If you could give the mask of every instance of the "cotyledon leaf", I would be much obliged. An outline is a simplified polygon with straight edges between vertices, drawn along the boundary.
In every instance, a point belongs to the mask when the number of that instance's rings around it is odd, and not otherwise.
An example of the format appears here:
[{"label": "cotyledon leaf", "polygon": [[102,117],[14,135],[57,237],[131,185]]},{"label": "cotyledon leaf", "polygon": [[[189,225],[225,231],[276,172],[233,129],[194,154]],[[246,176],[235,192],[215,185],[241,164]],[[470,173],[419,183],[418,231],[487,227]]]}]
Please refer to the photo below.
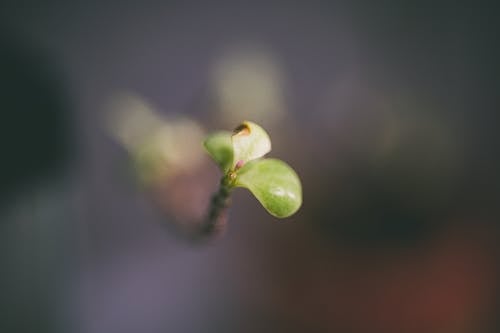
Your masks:
[{"label": "cotyledon leaf", "polygon": [[263,128],[253,122],[245,121],[235,129],[231,138],[232,142],[234,155],[233,166],[234,167],[238,164],[244,164],[250,161],[261,157],[268,153],[271,149],[271,142],[269,136]]},{"label": "cotyledon leaf", "polygon": [[300,207],[302,203],[302,189],[300,181],[297,174],[289,165],[282,161],[277,159],[259,159],[244,165],[237,173],[235,182],[235,186],[242,187],[249,189],[269,213],[277,217],[282,218],[287,217],[295,213]]},{"label": "cotyledon leaf", "polygon": [[233,134],[227,131],[220,131],[212,134],[207,137],[204,142],[204,146],[207,151],[219,166],[224,173],[229,171],[233,163],[233,146],[231,137]]}]

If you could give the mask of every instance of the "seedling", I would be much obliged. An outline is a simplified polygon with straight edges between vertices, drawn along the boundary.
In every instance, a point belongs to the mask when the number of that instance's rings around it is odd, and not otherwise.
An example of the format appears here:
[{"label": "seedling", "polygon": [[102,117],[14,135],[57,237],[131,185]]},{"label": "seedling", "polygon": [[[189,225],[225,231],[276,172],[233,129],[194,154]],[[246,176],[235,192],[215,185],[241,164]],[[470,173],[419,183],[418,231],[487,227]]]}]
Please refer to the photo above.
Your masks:
[{"label": "seedling", "polygon": [[230,194],[235,187],[247,188],[270,214],[278,218],[285,218],[290,216],[298,210],[302,203],[302,190],[300,180],[295,171],[287,164],[279,159],[263,158],[271,149],[271,141],[265,130],[253,122],[245,121],[232,132],[222,131],[213,133],[206,138],[204,142],[205,149],[218,165],[223,174],[218,192],[213,195],[204,231],[207,233],[212,231],[225,221],[224,215],[229,203]]}]

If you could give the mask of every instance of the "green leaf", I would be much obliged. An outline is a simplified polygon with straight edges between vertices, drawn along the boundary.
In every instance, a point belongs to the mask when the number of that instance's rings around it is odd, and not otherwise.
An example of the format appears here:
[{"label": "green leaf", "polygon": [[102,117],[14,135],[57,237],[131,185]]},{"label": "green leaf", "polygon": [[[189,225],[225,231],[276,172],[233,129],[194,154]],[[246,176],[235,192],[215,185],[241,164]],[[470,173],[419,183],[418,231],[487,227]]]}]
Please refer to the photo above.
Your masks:
[{"label": "green leaf", "polygon": [[233,167],[234,167],[238,164],[244,164],[250,161],[261,157],[268,153],[271,149],[271,142],[269,137],[265,130],[255,123],[249,121],[245,121],[235,129],[231,138],[233,147],[234,154]]},{"label": "green leaf", "polygon": [[277,159],[259,159],[244,165],[237,173],[235,185],[249,189],[269,213],[277,217],[282,218],[287,217],[295,213],[300,207],[302,203],[302,190],[300,181],[295,171],[289,165],[282,161]]},{"label": "green leaf", "polygon": [[228,172],[231,167],[233,163],[233,147],[231,137],[233,133],[225,131],[221,131],[208,135],[204,142],[204,146],[207,151],[219,166],[224,173]]}]

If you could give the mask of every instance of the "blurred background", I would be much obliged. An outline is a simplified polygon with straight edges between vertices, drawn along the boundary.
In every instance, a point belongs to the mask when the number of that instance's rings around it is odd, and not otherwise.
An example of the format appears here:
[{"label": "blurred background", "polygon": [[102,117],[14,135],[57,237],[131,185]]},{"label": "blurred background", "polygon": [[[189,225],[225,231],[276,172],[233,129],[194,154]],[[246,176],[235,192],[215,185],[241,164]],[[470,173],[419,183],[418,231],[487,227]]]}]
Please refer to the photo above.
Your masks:
[{"label": "blurred background", "polygon": [[[0,332],[158,333],[163,332],[403,332],[470,333],[499,331],[499,140],[495,114],[499,106],[497,14],[492,6],[451,2],[351,1],[222,1],[218,2],[44,1],[3,1],[0,5],[0,266]],[[221,175],[200,147],[205,134],[216,129],[230,130],[247,118],[260,124],[272,135],[272,156],[287,160],[303,180],[304,204],[299,213],[283,221],[270,217],[253,197],[243,190],[235,191],[225,235],[206,243],[194,243],[182,232],[200,221]]]}]

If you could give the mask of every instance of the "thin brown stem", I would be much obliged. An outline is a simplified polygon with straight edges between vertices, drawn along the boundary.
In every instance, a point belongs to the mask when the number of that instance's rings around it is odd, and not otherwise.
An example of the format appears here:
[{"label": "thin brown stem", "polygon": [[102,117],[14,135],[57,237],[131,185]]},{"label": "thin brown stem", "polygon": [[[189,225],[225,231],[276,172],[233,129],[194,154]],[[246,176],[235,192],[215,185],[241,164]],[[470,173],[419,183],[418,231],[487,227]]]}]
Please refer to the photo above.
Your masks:
[{"label": "thin brown stem", "polygon": [[201,227],[200,232],[201,236],[209,236],[215,234],[219,234],[224,231],[227,219],[227,211],[230,201],[230,195],[232,187],[230,179],[226,176],[221,179],[220,186],[219,190],[212,196],[208,213]]}]

